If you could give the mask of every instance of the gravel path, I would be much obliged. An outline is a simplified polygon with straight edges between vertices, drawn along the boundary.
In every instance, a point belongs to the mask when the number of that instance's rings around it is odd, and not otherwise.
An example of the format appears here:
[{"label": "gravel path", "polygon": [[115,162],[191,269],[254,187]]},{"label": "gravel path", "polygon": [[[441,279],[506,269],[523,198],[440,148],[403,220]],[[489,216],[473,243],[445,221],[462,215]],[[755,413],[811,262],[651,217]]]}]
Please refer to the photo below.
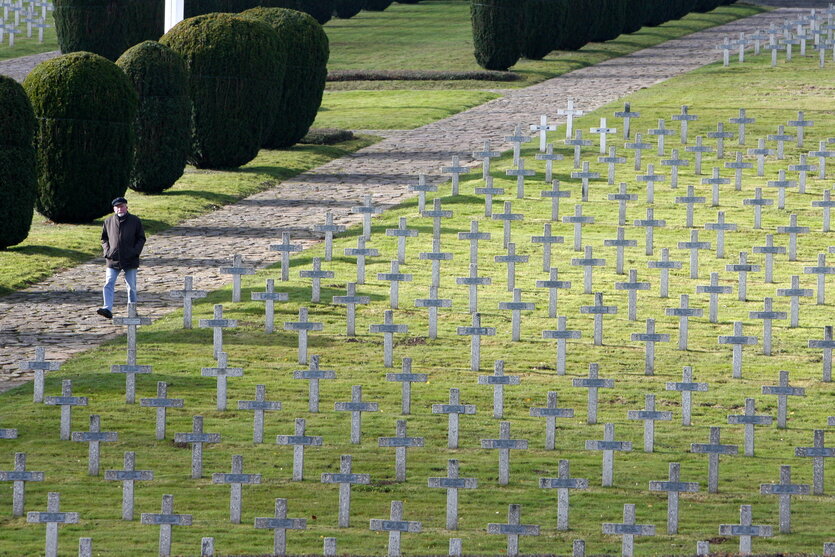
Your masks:
[{"label": "gravel path", "polygon": [[[420,171],[432,175],[456,153],[464,164],[475,164],[468,154],[489,138],[496,147],[517,123],[535,123],[540,113],[554,114],[572,96],[582,110],[592,110],[630,93],[710,63],[721,55],[713,48],[725,37],[753,31],[791,16],[793,10],[781,9],[710,29],[576,71],[527,88],[508,92],[506,96],[415,130],[391,133],[387,139],[356,153],[331,162],[259,194],[151,237],[146,246],[140,276],[140,313],[155,318],[180,307],[166,295],[169,290],[182,288],[183,275],[195,275],[195,288],[213,290],[229,282],[229,278],[218,274],[217,267],[228,264],[233,254],[242,254],[246,264],[261,267],[277,262],[276,253],[268,251],[268,245],[277,241],[283,231],[289,231],[293,240],[309,244],[318,240],[311,226],[323,222],[326,210],[332,210],[336,223],[349,225],[359,220],[348,211],[370,192],[376,205],[390,207],[410,197],[406,186]],[[29,378],[17,369],[17,362],[32,358],[35,346],[46,346],[48,359],[62,361],[124,332],[94,313],[101,301],[100,289],[104,274],[102,260],[95,260],[57,274],[28,289],[0,298],[0,391]],[[124,290],[120,284],[116,302],[124,303]]]}]

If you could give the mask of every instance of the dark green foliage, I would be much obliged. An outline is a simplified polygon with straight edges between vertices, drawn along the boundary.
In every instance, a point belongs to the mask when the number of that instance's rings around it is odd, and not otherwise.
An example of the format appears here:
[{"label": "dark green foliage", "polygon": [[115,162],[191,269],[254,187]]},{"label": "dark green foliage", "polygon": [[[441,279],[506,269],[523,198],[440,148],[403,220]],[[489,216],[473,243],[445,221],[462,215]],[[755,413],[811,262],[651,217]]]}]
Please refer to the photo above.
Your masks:
[{"label": "dark green foliage", "polygon": [[696,4],[696,0],[677,0],[677,8],[671,19],[679,19],[685,16],[694,10]]},{"label": "dark green foliage", "polygon": [[281,37],[286,49],[286,72],[280,94],[280,101],[276,109],[275,123],[263,142],[263,146],[274,148],[282,148],[291,146],[304,136],[314,121],[322,100],[327,74],[327,63],[329,56],[329,44],[327,36],[322,27],[309,15],[293,10],[277,8],[257,8],[243,12],[242,16],[249,17],[262,21],[271,27]]},{"label": "dark green foliage", "polygon": [[156,40],[163,34],[164,20],[164,0],[56,0],[54,14],[56,30],[59,46],[63,53],[82,51],[94,52],[112,60],[118,58],[126,49],[145,40]]},{"label": "dark green foliage", "polygon": [[190,95],[192,103],[192,135],[189,162],[200,168],[238,167],[253,159],[257,154],[265,135],[272,127],[285,70],[285,51],[277,34],[267,24],[231,14],[211,13],[184,20],[171,29],[160,41],[183,57],[190,74]]},{"label": "dark green foliage", "polygon": [[647,18],[644,23],[646,26],[657,26],[673,18],[671,8],[672,0],[647,0],[649,6],[646,14]]},{"label": "dark green foliage", "polygon": [[557,41],[555,48],[562,50],[578,50],[588,43],[591,16],[593,15],[590,11],[593,0],[567,0],[565,7],[565,24],[562,29],[562,33],[554,37]]},{"label": "dark green foliage", "polygon": [[139,105],[134,127],[137,137],[129,186],[132,190],[150,193],[159,193],[171,187],[183,173],[190,144],[191,103],[188,92],[188,72],[182,57],[169,48],[153,41],[146,41],[129,49],[116,62],[130,79],[139,96]]},{"label": "dark green foliage", "polygon": [[364,9],[370,11],[382,11],[389,7],[393,2],[393,0],[366,0],[366,4]]},{"label": "dark green foliage", "polygon": [[41,214],[56,222],[89,222],[110,212],[112,199],[126,192],[130,174],[134,144],[133,124],[138,103],[137,94],[124,72],[111,61],[92,53],[80,52],[66,55],[40,63],[30,72],[23,84],[39,122],[36,134],[38,188],[36,207]]},{"label": "dark green foliage", "polygon": [[337,18],[347,19],[357,15],[365,6],[365,0],[334,0],[334,12]]},{"label": "dark green foliage", "polygon": [[32,220],[36,194],[36,183],[34,137],[36,122],[31,104],[23,88],[12,78],[0,75],[0,250],[21,243],[28,235]]},{"label": "dark green foliage", "polygon": [[266,7],[285,8],[295,10],[309,14],[318,22],[323,25],[332,18],[335,7],[334,0],[257,0],[257,6]]},{"label": "dark green foliage", "polygon": [[646,18],[646,7],[651,3],[646,0],[626,0],[626,2],[623,33],[633,33],[639,30],[643,25]]},{"label": "dark green foliage", "polygon": [[334,128],[311,128],[308,133],[298,142],[302,144],[323,145],[332,145],[354,139],[353,131]]},{"label": "dark green foliage", "polygon": [[537,60],[541,59],[554,49],[557,42],[556,38],[560,33],[565,24],[565,0],[526,0],[526,28],[521,53],[525,58]]},{"label": "dark green foliage", "polygon": [[596,14],[596,25],[594,25],[589,37],[590,42],[602,42],[616,38],[622,33],[624,28],[626,3],[625,0],[596,0],[597,7],[593,13]]},{"label": "dark green foliage", "polygon": [[525,29],[525,0],[471,0],[471,17],[476,62],[482,67],[491,70],[506,70],[517,62],[521,54],[521,50]]},{"label": "dark green foliage", "polygon": [[400,4],[415,4],[419,3],[420,0],[395,0]]},{"label": "dark green foliage", "polygon": [[695,5],[693,11],[700,13],[703,13],[711,11],[717,7],[722,4],[722,0],[696,0]]},{"label": "dark green foliage", "polygon": [[189,18],[204,14],[223,11],[222,6],[224,0],[184,0],[184,18]]}]

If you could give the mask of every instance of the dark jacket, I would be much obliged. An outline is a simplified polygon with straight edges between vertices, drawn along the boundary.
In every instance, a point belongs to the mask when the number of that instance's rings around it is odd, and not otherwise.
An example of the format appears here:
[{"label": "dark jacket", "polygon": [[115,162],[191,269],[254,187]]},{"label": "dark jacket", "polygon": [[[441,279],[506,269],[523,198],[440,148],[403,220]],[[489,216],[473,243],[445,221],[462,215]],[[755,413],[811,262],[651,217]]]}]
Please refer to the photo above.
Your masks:
[{"label": "dark jacket", "polygon": [[139,258],[146,240],[141,220],[128,212],[125,217],[121,219],[114,214],[104,220],[101,238],[103,254],[106,259],[107,267],[125,270],[139,268]]}]

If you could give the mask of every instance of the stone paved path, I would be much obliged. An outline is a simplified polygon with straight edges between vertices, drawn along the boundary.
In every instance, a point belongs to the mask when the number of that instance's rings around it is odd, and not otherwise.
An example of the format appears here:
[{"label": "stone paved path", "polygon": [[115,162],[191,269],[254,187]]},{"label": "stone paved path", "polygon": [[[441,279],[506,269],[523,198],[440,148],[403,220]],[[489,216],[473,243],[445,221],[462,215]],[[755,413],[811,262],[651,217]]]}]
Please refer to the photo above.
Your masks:
[{"label": "stone paved path", "polygon": [[[475,165],[468,155],[486,139],[505,149],[500,138],[513,130],[515,123],[533,124],[541,113],[552,115],[572,96],[580,108],[589,111],[630,93],[712,62],[721,55],[713,47],[725,37],[752,31],[791,16],[792,10],[782,9],[710,29],[576,71],[527,88],[510,92],[504,97],[415,130],[392,134],[389,138],[349,156],[331,162],[259,194],[151,237],[146,246],[140,276],[140,312],[154,318],[179,308],[167,295],[168,290],[181,288],[184,274],[195,275],[195,288],[213,290],[230,281],[216,271],[236,253],[242,254],[246,264],[263,267],[277,261],[276,253],[268,251],[268,245],[277,241],[283,231],[290,231],[292,238],[309,244],[318,240],[310,227],[323,221],[326,210],[333,210],[336,223],[352,224],[358,220],[347,211],[370,192],[376,205],[390,207],[410,197],[406,187],[419,172],[434,173],[456,153],[465,164]],[[32,358],[35,346],[46,346],[48,359],[62,360],[124,332],[94,313],[99,304],[104,261],[96,260],[58,274],[26,290],[0,298],[0,391],[28,378],[16,369],[18,361]],[[124,290],[120,284],[116,303],[124,303]]]}]

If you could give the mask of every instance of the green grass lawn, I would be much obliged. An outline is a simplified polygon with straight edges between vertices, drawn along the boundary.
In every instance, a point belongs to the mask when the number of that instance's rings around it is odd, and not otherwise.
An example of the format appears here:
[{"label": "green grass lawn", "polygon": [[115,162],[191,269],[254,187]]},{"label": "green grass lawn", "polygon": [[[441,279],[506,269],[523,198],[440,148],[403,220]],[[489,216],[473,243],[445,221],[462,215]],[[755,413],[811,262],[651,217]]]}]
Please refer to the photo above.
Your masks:
[{"label": "green grass lawn", "polygon": [[18,27],[24,31],[16,36],[14,46],[9,46],[7,36],[0,46],[0,61],[23,56],[58,50],[57,36],[55,31],[54,24],[53,11],[48,12],[47,23],[51,26],[44,29],[43,43],[39,43],[37,29],[33,29],[32,37],[27,37],[27,30],[25,25]]},{"label": "green grass lawn", "polygon": [[[158,512],[162,494],[175,494],[175,512],[193,514],[194,526],[174,528],[174,554],[195,554],[202,536],[215,536],[218,553],[264,554],[273,546],[271,532],[252,529],[254,516],[272,516],[275,497],[288,498],[288,516],[307,519],[308,530],[288,533],[289,553],[320,553],[323,537],[336,536],[340,553],[384,554],[388,536],[368,531],[369,518],[387,518],[391,500],[404,500],[405,519],[423,521],[423,533],[403,535],[402,550],[407,555],[446,553],[449,537],[461,537],[465,554],[503,554],[506,538],[484,534],[488,522],[505,522],[508,503],[522,504],[522,523],[541,525],[541,536],[519,541],[525,554],[568,554],[573,539],[586,539],[588,554],[617,554],[621,539],[600,534],[602,522],[621,522],[623,503],[636,503],[638,524],[656,524],[656,537],[635,539],[637,555],[692,554],[697,540],[710,539],[712,551],[735,553],[738,540],[717,536],[719,523],[737,524],[740,504],[754,505],[754,523],[777,526],[778,498],[759,495],[759,485],[778,480],[780,464],[792,464],[794,483],[812,483],[812,462],[793,456],[795,447],[811,445],[813,429],[824,428],[835,398],[835,386],[821,382],[821,351],[806,348],[831,323],[833,287],[830,280],[827,305],[802,300],[800,328],[776,321],[773,357],[760,355],[760,346],[744,348],[743,379],[731,379],[730,348],[717,345],[717,336],[731,334],[734,321],[744,321],[744,334],[762,337],[762,324],[747,317],[798,274],[805,288],[815,288],[815,277],[802,271],[833,243],[832,233],[821,233],[821,209],[810,207],[832,183],[810,177],[806,194],[788,193],[785,211],[772,207],[763,211],[763,230],[752,229],[752,212],[741,204],[760,186],[769,199],[777,196],[766,184],[801,152],[789,146],[784,162],[768,161],[765,178],[746,170],[742,192],[723,186],[720,207],[698,206],[694,221],[699,229],[723,211],[740,229],[727,235],[726,259],[702,252],[700,279],[688,279],[688,253],[676,246],[689,237],[682,206],[673,201],[691,184],[710,200],[710,188],[699,183],[719,161],[706,156],[702,177],[684,169],[678,191],[665,184],[656,186],[655,215],[669,224],[656,234],[655,256],[644,255],[642,231],[627,227],[626,235],[640,245],[627,250],[625,267],[653,285],[639,294],[638,321],[627,320],[625,294],[613,286],[626,278],[614,272],[614,249],[602,245],[617,234],[617,208],[606,197],[618,188],[595,180],[583,211],[597,220],[584,228],[583,239],[608,266],[595,270],[592,286],[620,311],[604,319],[604,346],[592,345],[592,319],[577,312],[593,298],[582,293],[583,271],[572,264],[571,225],[551,223],[567,243],[554,246],[553,262],[573,288],[560,292],[559,311],[583,337],[569,344],[567,376],[555,375],[555,342],[541,339],[541,331],[555,328],[555,320],[547,317],[547,293],[534,283],[548,277],[541,269],[542,247],[528,242],[550,222],[550,204],[542,198],[543,167],[529,147],[522,153],[537,175],[528,179],[525,199],[515,199],[515,182],[504,176],[512,161],[506,155],[494,165],[494,184],[507,192],[496,199],[496,211],[507,200],[525,219],[512,225],[513,241],[530,262],[518,266],[516,284],[538,309],[523,315],[521,342],[511,342],[509,312],[497,310],[499,302],[509,301],[505,267],[492,259],[503,252],[501,223],[483,218],[483,200],[472,193],[481,180],[462,181],[460,196],[451,198],[448,184],[440,189],[444,207],[455,215],[442,223],[441,248],[455,257],[443,264],[440,297],[453,300],[453,308],[440,311],[439,339],[427,339],[427,314],[412,301],[428,296],[430,269],[417,255],[431,250],[432,224],[411,201],[376,218],[369,246],[380,249],[380,257],[370,259],[359,292],[373,301],[357,310],[357,337],[345,337],[345,308],[329,302],[357,277],[353,258],[342,256],[343,249],[357,245],[357,226],[335,241],[334,260],[322,264],[336,276],[323,282],[321,303],[310,302],[310,281],[297,276],[324,253],[321,245],[293,257],[289,282],[276,284],[291,300],[277,305],[277,333],[264,334],[264,303],[246,301],[233,305],[227,288],[196,304],[195,319],[210,317],[213,304],[223,303],[225,316],[239,320],[239,328],[223,333],[230,364],[244,369],[244,377],[229,379],[229,410],[215,410],[215,380],[201,377],[198,369],[213,365],[210,330],[181,330],[182,314],[174,313],[139,331],[138,362],[153,365],[154,373],[137,379],[137,397],[153,397],[156,381],[167,381],[169,396],[185,399],[185,409],[169,411],[167,442],[154,442],[153,411],[124,403],[124,379],[107,369],[125,358],[125,338],[75,357],[47,380],[47,396],[60,392],[60,379],[72,378],[74,395],[90,396],[90,406],[74,411],[73,431],[86,430],[90,413],[101,414],[103,430],[120,432],[120,441],[102,447],[102,470],[121,468],[123,451],[137,451],[137,468],[155,471],[156,480],[137,484],[135,512]],[[728,70],[715,65],[635,94],[581,118],[577,128],[588,129],[628,100],[642,115],[632,129],[643,132],[687,103],[700,120],[691,123],[691,142],[743,108],[758,121],[748,129],[748,146],[802,109],[816,125],[807,132],[807,150],[829,134],[833,121],[832,66],[819,71],[811,58],[771,69],[764,59]],[[0,426],[19,428],[20,438],[5,442],[0,468],[10,469],[13,451],[27,451],[29,469],[46,471],[46,481],[27,486],[27,510],[44,510],[47,491],[61,491],[62,510],[81,512],[81,523],[60,528],[61,547],[69,555],[79,536],[92,536],[97,555],[123,555],[126,543],[142,554],[155,551],[158,528],[120,521],[120,485],[86,476],[86,446],[58,440],[58,409],[31,403],[31,384],[0,395]],[[806,388],[807,396],[789,401],[789,429],[757,428],[757,457],[722,457],[719,494],[707,494],[707,457],[689,453],[690,443],[707,443],[708,426],[722,426],[722,443],[742,445],[742,427],[727,425],[727,415],[741,413],[746,397],[756,397],[758,414],[776,414],[776,399],[761,394],[761,386],[775,384],[780,370],[789,370],[792,385]],[[749,275],[748,301],[736,300],[736,274],[723,270],[746,250],[752,263],[763,264],[750,250],[792,215],[812,230],[801,239],[796,263],[779,256],[774,284],[764,284],[761,272]],[[479,246],[479,274],[492,278],[493,286],[479,290],[482,324],[498,330],[482,343],[482,372],[469,371],[470,339],[456,335],[456,327],[470,325],[466,293],[453,279],[467,274],[469,242],[457,240],[457,233],[468,230],[472,219],[493,237]],[[831,495],[795,497],[792,534],[753,541],[756,553],[818,552],[831,537]],[[421,235],[407,241],[408,262],[400,268],[414,279],[402,285],[394,322],[407,324],[410,332],[396,337],[394,369],[384,368],[381,335],[367,333],[389,307],[389,284],[377,279],[396,255],[396,242],[385,234],[403,216]],[[521,376],[521,385],[506,387],[505,419],[512,422],[511,438],[528,439],[530,449],[511,454],[510,485],[497,485],[497,453],[481,449],[479,439],[496,438],[500,420],[491,417],[492,388],[477,384],[476,376],[490,373],[496,359],[504,359],[506,374]],[[281,322],[296,320],[300,306],[309,308],[311,321],[323,323],[324,331],[311,333],[309,353],[321,355],[321,369],[336,370],[337,379],[321,382],[321,413],[307,412],[307,383],[292,379],[292,371],[307,368],[297,362],[297,335],[281,330]],[[691,318],[689,352],[676,351],[677,319],[664,315],[686,293],[693,307],[707,308],[707,296],[694,293],[712,270],[734,292],[720,298],[719,323]],[[44,529],[10,517],[10,487],[0,493],[0,554],[34,554],[42,550]],[[590,490],[571,494],[571,532],[556,532],[556,494],[538,488],[538,477],[555,477],[559,459],[570,459],[572,477],[589,478]],[[666,479],[669,462],[681,462],[682,480],[700,482],[702,491],[681,497],[679,535],[665,535],[666,496],[647,491],[648,481]],[[371,474],[372,484],[353,487],[351,528],[337,529],[337,487],[320,483],[320,473],[337,471],[342,454],[352,454],[354,472]],[[448,458],[459,459],[462,477],[477,477],[479,489],[459,492],[460,530],[444,530],[445,493],[425,486],[429,476],[444,476]],[[211,484],[211,473],[228,471],[233,454],[245,454],[244,472],[263,474],[262,485],[244,487],[243,524],[228,524],[228,487]],[[221,433],[223,442],[205,449],[203,479],[189,480],[190,451],[169,441],[175,433],[189,431],[193,415],[205,416],[205,431]],[[584,450],[584,440],[601,438],[605,422],[616,423],[616,439],[633,442],[633,451],[615,456],[615,487],[600,487],[601,454]],[[406,483],[394,482],[394,452],[377,446],[377,437],[393,435],[396,419],[408,419],[408,435],[425,437],[425,448],[410,450]],[[273,444],[273,436],[292,434],[294,418],[306,418],[308,435],[322,435],[324,445],[306,450],[304,482],[291,482],[292,450]],[[477,415],[461,417],[460,449],[446,450],[446,418],[430,413],[431,404],[445,403],[452,387],[460,389],[462,402],[478,406]],[[362,444],[349,443],[349,416],[331,411],[334,402],[349,400],[351,385],[363,385],[363,399],[380,403],[380,411],[364,415]],[[267,399],[283,401],[283,411],[267,414],[264,445],[252,445],[252,413],[236,410],[236,400],[251,400],[257,384],[267,385]],[[674,421],[657,423],[654,454],[642,453],[642,424],[625,419],[628,410],[643,408],[646,393],[656,393],[658,409],[672,411]],[[544,421],[529,416],[529,407],[544,406],[548,390],[559,392],[559,407],[575,409],[575,417],[559,420],[556,451],[544,451]],[[684,365],[693,366],[696,381],[709,382],[709,392],[694,394],[693,427],[682,428],[679,394],[665,391],[665,382],[679,380]],[[616,389],[601,391],[598,425],[586,425],[586,392],[570,382],[586,374],[590,363],[599,363],[601,377],[616,379]],[[412,415],[400,415],[400,385],[385,381],[385,373],[398,371],[403,357],[412,358],[412,372],[428,374],[428,383],[413,385]],[[644,345],[631,340],[651,316],[672,341],[657,346],[655,376],[644,376]],[[671,273],[670,298],[658,297],[658,272],[646,268],[665,246],[684,267]],[[629,162],[618,175],[640,199],[629,206],[628,221],[643,217],[648,206]],[[562,161],[554,172],[573,196],[563,204],[564,216],[579,202],[579,183],[570,178],[570,162]],[[270,268],[244,280],[243,301],[279,272]],[[659,157],[645,151],[645,161],[661,169]],[[788,312],[788,300],[776,296],[776,308]],[[702,230],[700,239],[715,243],[715,233]],[[727,161],[739,147],[728,141]],[[775,244],[786,246],[786,236],[775,235]],[[609,140],[623,152],[621,139]],[[583,154],[596,160],[594,147]]]}]

